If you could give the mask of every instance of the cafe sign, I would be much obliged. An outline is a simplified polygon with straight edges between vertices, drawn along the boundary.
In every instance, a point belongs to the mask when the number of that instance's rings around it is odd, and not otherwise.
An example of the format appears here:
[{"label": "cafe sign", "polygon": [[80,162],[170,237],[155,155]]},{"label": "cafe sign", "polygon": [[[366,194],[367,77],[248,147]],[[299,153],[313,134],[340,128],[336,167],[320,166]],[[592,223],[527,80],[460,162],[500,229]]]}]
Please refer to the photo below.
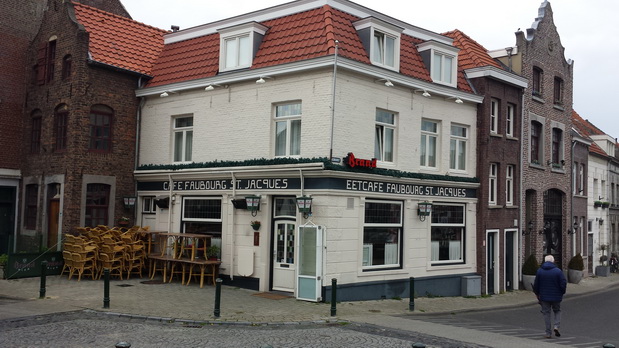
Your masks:
[{"label": "cafe sign", "polygon": [[377,160],[376,158],[368,159],[364,159],[356,158],[352,152],[349,152],[345,158],[344,161],[350,168],[376,168],[377,166]]}]

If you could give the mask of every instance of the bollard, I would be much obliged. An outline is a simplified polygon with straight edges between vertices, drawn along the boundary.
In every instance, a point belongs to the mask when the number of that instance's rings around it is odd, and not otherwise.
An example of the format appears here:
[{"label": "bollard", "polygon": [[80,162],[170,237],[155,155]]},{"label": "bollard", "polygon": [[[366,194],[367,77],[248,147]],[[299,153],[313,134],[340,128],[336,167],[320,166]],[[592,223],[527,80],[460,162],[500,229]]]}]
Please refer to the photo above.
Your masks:
[{"label": "bollard", "polygon": [[410,277],[409,282],[409,309],[410,311],[414,311],[414,306],[415,308],[414,301],[414,277]]},{"label": "bollard", "polygon": [[122,342],[118,342],[115,346],[115,348],[130,348],[131,346],[131,344],[127,342],[121,341]]},{"label": "bollard", "polygon": [[337,280],[336,278],[332,278],[332,283],[331,302],[331,308],[330,315],[332,316],[336,316],[336,309],[337,289]]},{"label": "bollard", "polygon": [[418,342],[415,343],[411,345],[413,346],[411,347],[416,348],[425,348],[426,346],[425,344]]},{"label": "bollard", "polygon": [[41,266],[40,287],[40,293],[39,297],[40,299],[44,299],[45,298],[46,290],[46,280],[47,266],[48,262],[44,260],[44,261],[41,262]]},{"label": "bollard", "polygon": [[104,270],[104,293],[103,304],[103,308],[110,308],[110,295],[109,291],[110,271],[107,267]]},{"label": "bollard", "polygon": [[215,304],[214,313],[214,317],[219,318],[220,316],[220,308],[221,288],[222,279],[217,277],[216,281]]}]

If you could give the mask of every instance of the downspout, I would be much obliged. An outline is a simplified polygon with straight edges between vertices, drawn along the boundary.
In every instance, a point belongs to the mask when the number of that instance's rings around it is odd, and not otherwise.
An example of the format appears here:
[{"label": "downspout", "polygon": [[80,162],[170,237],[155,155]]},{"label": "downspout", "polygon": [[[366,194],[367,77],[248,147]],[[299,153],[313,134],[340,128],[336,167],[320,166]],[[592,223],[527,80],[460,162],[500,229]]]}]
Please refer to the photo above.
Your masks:
[{"label": "downspout", "polygon": [[[524,91],[521,94],[521,113],[520,154],[521,152],[520,159],[520,176],[519,180],[520,198],[520,229],[521,231],[519,235],[520,236],[524,235],[522,233],[523,229],[527,228],[525,219],[526,209],[526,192],[523,185],[524,181],[523,178],[525,161],[524,160],[524,137],[525,121],[524,98],[525,100]],[[519,258],[523,256],[524,240],[525,238],[520,237],[523,239],[519,245]],[[523,266],[522,265],[522,259],[520,259],[519,265]],[[520,268],[520,275],[522,275],[522,268]]]},{"label": "downspout", "polygon": [[169,179],[169,185],[170,189],[169,194],[169,201],[168,210],[169,214],[168,219],[168,232],[172,232],[172,214],[174,202],[172,201],[173,189],[174,188],[171,174],[168,175]]},{"label": "downspout", "polygon": [[332,160],[333,156],[334,132],[335,107],[336,101],[336,92],[337,70],[338,53],[339,47],[339,41],[335,40],[334,69],[333,70],[332,92],[331,119],[331,128],[330,143],[330,147],[329,160]]},{"label": "downspout", "polygon": [[[235,227],[235,214],[233,211],[230,227],[231,225],[230,242],[230,270],[229,274],[230,276],[230,280],[233,280],[234,276],[234,253],[235,239],[234,235]],[[233,171],[229,172],[231,173],[233,192],[232,190],[233,197],[235,197],[236,189],[236,180],[235,175]]]},{"label": "downspout", "polygon": [[[141,127],[141,117],[142,109],[145,103],[145,98],[141,96],[136,114],[136,126],[135,143],[134,166],[134,171],[137,170],[139,162],[139,150]],[[137,224],[137,215],[140,210],[136,209],[140,206],[137,201],[136,204],[133,209],[134,209],[134,223]],[[136,197],[136,200],[139,199],[137,192],[138,192],[137,185],[137,181],[134,180],[134,188],[133,192]],[[142,88],[142,76],[140,76],[138,80],[138,88]],[[140,226],[142,223],[142,215],[140,211]]]},{"label": "downspout", "polygon": [[[572,192],[570,199],[571,200],[570,205],[570,217],[569,221],[568,230],[573,229],[572,240],[572,256],[576,255],[576,237],[577,237],[576,233],[577,228],[574,228],[574,209],[573,204],[574,192]],[[572,139],[571,150],[571,167],[572,165],[571,171],[572,181],[571,183],[573,189],[576,178],[574,178],[574,152],[576,141]]]}]

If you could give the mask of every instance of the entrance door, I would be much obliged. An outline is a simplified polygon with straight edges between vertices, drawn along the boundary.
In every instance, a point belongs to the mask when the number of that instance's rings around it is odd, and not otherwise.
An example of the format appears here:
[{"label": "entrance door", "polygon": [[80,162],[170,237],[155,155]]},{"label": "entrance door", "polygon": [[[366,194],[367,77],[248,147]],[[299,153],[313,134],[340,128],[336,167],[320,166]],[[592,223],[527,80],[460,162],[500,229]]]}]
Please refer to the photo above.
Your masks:
[{"label": "entrance door", "polygon": [[53,199],[49,201],[48,220],[47,246],[52,250],[58,250],[58,231],[59,225],[60,199]]},{"label": "entrance door", "polygon": [[14,211],[11,203],[0,203],[0,254],[7,254],[9,249],[12,250],[12,249],[9,245],[9,236],[11,235],[14,228]]},{"label": "entrance door", "polygon": [[497,232],[489,232],[487,235],[487,244],[486,242],[487,250],[487,261],[486,259],[487,276],[486,280],[487,286],[487,293],[492,294],[496,293],[495,287],[496,279],[495,279],[498,275],[495,269],[496,263],[496,240]]},{"label": "entrance door", "polygon": [[514,259],[516,254],[518,253],[514,252],[515,240],[517,233],[513,231],[507,231],[505,239],[505,280],[506,282],[505,287],[507,291],[511,291],[515,288],[513,286],[515,273],[514,270]]},{"label": "entrance door", "polygon": [[295,234],[296,226],[293,221],[276,221],[273,248],[274,257],[272,274],[273,278],[273,283],[272,288],[275,290],[290,292],[294,292],[295,278]]},{"label": "entrance door", "polygon": [[298,264],[297,285],[296,298],[302,300],[317,302],[322,300],[321,295],[322,264],[323,238],[323,228],[320,226],[300,226],[297,240],[298,258]]}]

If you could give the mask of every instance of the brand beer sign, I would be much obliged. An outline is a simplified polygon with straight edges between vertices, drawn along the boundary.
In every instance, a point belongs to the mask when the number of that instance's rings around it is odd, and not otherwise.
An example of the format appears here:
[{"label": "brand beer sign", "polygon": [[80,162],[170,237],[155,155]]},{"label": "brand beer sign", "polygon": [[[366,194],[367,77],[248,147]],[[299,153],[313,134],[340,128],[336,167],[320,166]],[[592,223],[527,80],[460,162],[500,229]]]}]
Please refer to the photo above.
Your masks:
[{"label": "brand beer sign", "polygon": [[345,162],[349,167],[353,168],[357,167],[362,168],[376,168],[377,166],[377,162],[376,158],[368,159],[362,159],[356,158],[352,152],[348,152],[346,159],[345,157]]}]

